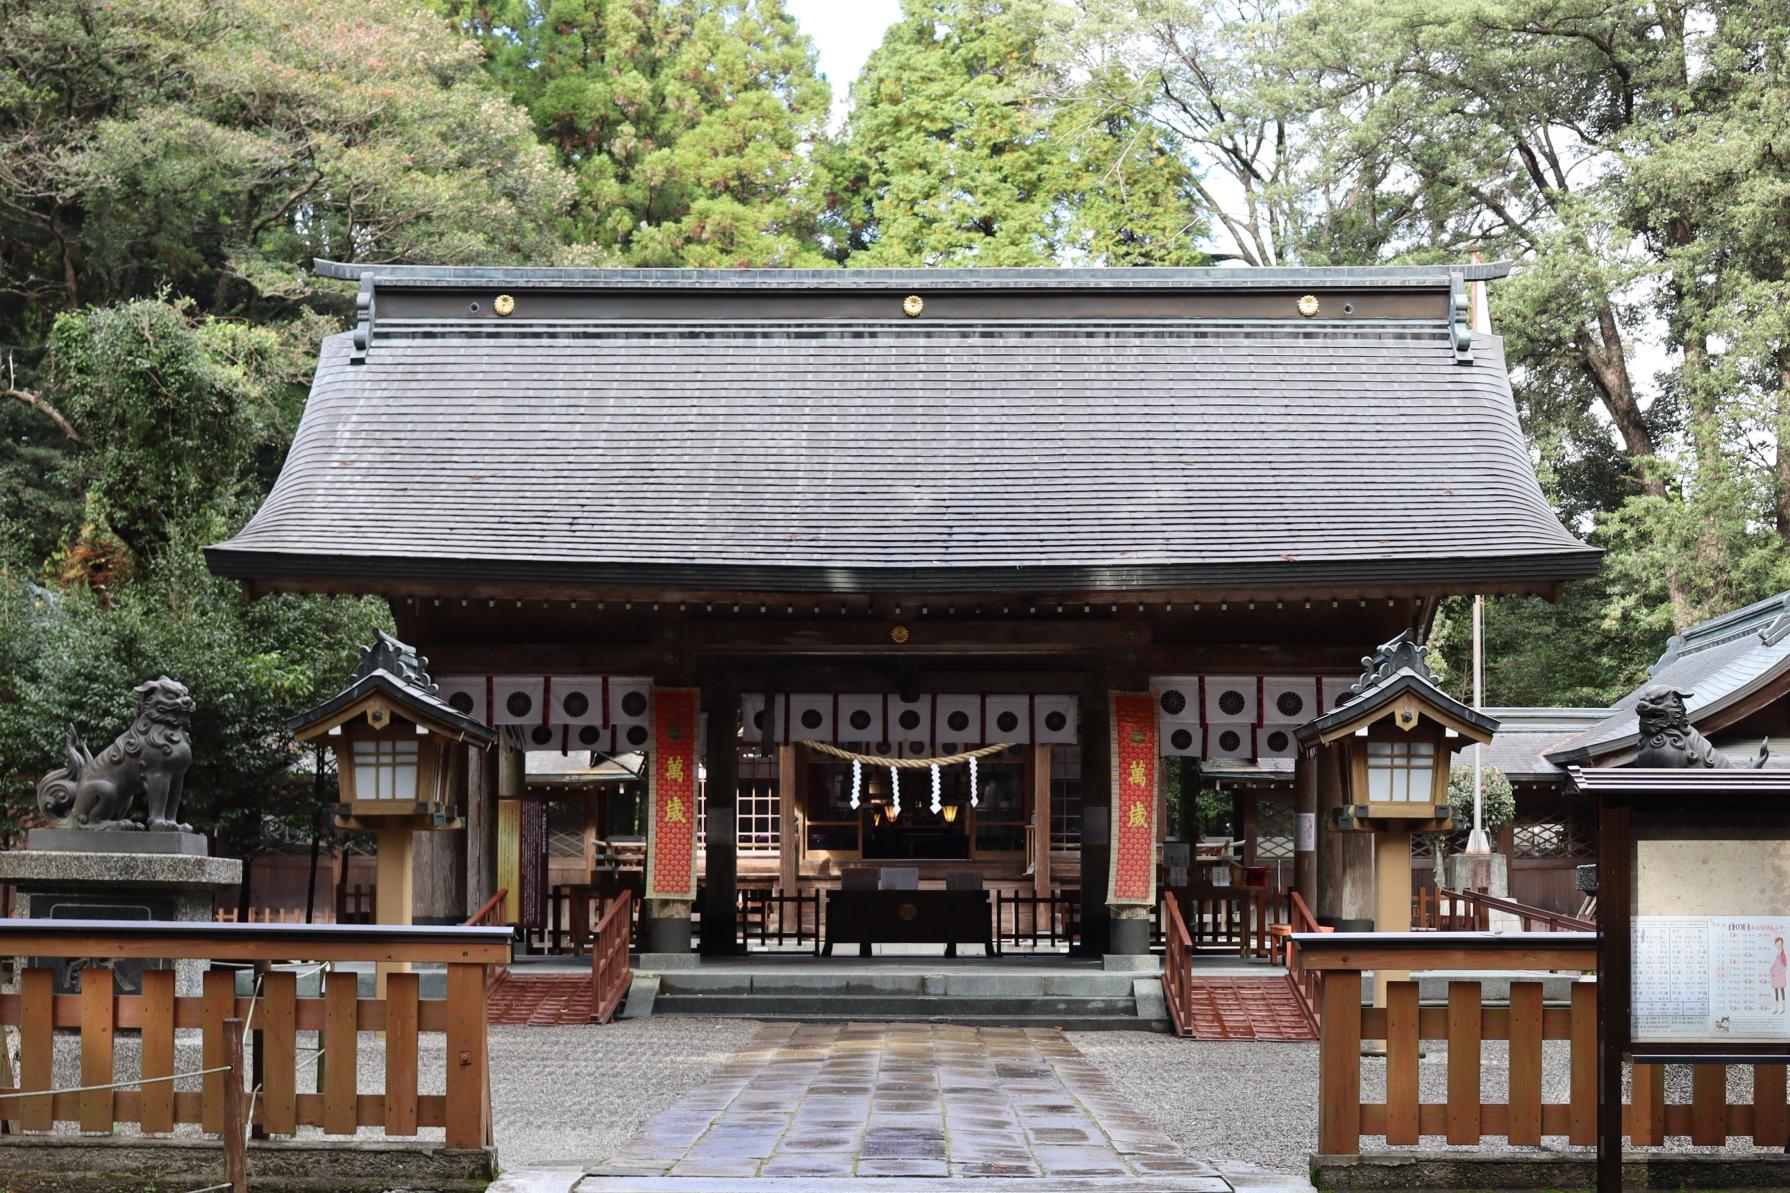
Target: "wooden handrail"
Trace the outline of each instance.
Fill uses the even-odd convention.
[[[465,920],[465,926],[502,926],[506,922],[498,915],[506,902],[508,893],[507,889],[499,889]]]
[[[629,946],[632,928],[632,893],[624,889],[613,898],[599,919],[592,944],[592,1023],[609,1023],[627,994],[631,981]]]
[[[1319,971],[1302,969],[1298,961],[1298,937],[1303,934],[1318,934],[1324,931],[1297,889],[1288,891],[1288,920],[1292,934],[1286,942],[1285,957],[1287,969],[1294,989],[1306,1017],[1314,1029],[1319,1028],[1322,1012],[1322,975]]]
[[[509,929],[455,925],[252,924],[174,921],[129,921],[58,919],[0,919],[0,956],[199,959],[239,961],[365,961],[503,964],[509,960],[511,936]]]
[[[1529,971],[1588,971],[1596,969],[1596,934],[1557,932],[1498,933],[1460,932],[1396,933],[1369,933],[1311,934],[1295,933],[1291,939],[1298,948],[1296,966],[1302,971],[1465,969],[1492,972]]]
[[[1160,918],[1165,947],[1162,977],[1165,998],[1176,1035],[1189,1036],[1192,1030],[1191,984],[1192,980],[1192,939],[1179,907],[1175,894],[1171,891],[1162,895]]]
[[[1485,891],[1469,890],[1448,893],[1462,899],[1477,912],[1480,929],[1486,928],[1487,912],[1502,912],[1516,917],[1522,922],[1524,931],[1531,931],[1531,925],[1537,923],[1545,925],[1549,930],[1567,932],[1597,932],[1597,923],[1491,895]]]

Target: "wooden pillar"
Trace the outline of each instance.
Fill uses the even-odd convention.
[[[1081,695],[1080,735],[1082,818],[1080,893],[1079,899],[1083,938],[1082,951],[1088,955],[1103,956],[1109,949],[1110,918],[1106,902],[1111,831],[1110,716],[1107,678],[1103,674],[1090,683]]]
[[[1033,805],[1033,841],[1032,864],[1034,894],[1040,896],[1049,895],[1052,886],[1051,863],[1051,745],[1032,745],[1030,749],[1030,770]]]
[[[1295,851],[1294,886],[1309,907],[1315,910],[1318,899],[1318,862],[1316,853],[1318,812],[1318,769],[1314,752],[1302,750],[1295,757],[1294,831]]]
[[[1375,906],[1374,849],[1370,834],[1338,831],[1334,827],[1333,811],[1345,801],[1342,749],[1334,744],[1318,749],[1319,861],[1319,906],[1312,909],[1322,923],[1342,931],[1368,931],[1373,924]]]
[[[779,885],[787,892],[794,893],[799,886],[801,847],[801,831],[798,821],[799,782],[797,769],[796,746],[788,744],[777,745],[780,824],[779,847]]]
[[[714,680],[703,683],[701,702],[707,724],[705,748],[706,792],[705,883],[700,952],[705,955],[726,955],[743,951],[738,939],[737,904],[738,879],[737,802],[739,783],[739,747],[737,729],[738,696],[729,682]]]
[[[526,796],[526,750],[510,743],[507,736],[500,735],[497,748],[497,779],[492,832],[492,850],[494,870],[493,894],[499,887],[508,891],[503,914],[507,923],[516,924],[520,918],[520,880],[521,868],[520,845],[520,800]]]
[[[463,842],[465,850],[465,914],[470,915],[481,907],[496,891],[495,835],[500,746],[485,750],[467,746],[464,770],[467,780]]]
[[[415,831],[407,824],[381,826],[376,832],[376,863],[377,873],[375,919],[378,924],[402,925],[412,923]],[[385,997],[388,974],[395,972],[407,972],[410,966],[404,962],[379,962],[376,966],[376,997]]]
[[[1375,853],[1376,910],[1374,927],[1377,932],[1409,932],[1411,928],[1411,832],[1389,827],[1366,835],[1372,836]],[[1388,983],[1408,980],[1409,972],[1380,969],[1375,970],[1373,993],[1375,1006],[1385,1007]]]
[[[413,922],[433,924],[462,923],[467,913],[465,909],[466,850],[464,828],[437,830],[423,833],[415,843],[415,868],[413,874]],[[462,815],[466,805],[467,761],[464,750],[449,747],[442,758],[447,771],[445,788],[451,814]]]

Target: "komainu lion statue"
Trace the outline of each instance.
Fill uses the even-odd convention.
[[[37,785],[38,806],[45,817],[61,827],[93,830],[146,828],[158,831],[190,831],[190,826],[177,822],[185,774],[192,761],[189,728],[195,705],[185,686],[164,676],[145,682],[134,689],[139,698],[135,721],[96,758],[80,741],[74,724],[69,726],[65,749],[68,765],[45,776]],[[144,795],[148,819],[140,823],[129,818],[139,792]]]
[[[1656,684],[1643,691],[1636,707],[1640,736],[1635,765],[1642,767],[1687,768],[1733,768],[1735,764],[1690,724],[1685,699],[1695,694]],[[1768,745],[1762,745],[1754,767],[1763,767],[1769,755]]]

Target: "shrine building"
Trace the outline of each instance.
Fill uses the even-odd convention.
[[[1445,596],[1551,594],[1596,570],[1600,556],[1561,526],[1539,488],[1513,404],[1500,340],[1472,328],[1473,292],[1508,268],[685,271],[378,266],[318,262],[320,274],[359,283],[357,327],[325,339],[304,418],[276,486],[249,524],[206,552],[211,569],[251,590],[382,596],[450,708],[497,733],[497,749],[457,747],[449,781],[460,828],[418,840],[418,911],[457,920],[502,888],[510,922],[539,929],[556,886],[628,881],[646,901],[650,952],[736,950],[752,892],[1008,890],[1074,906],[1075,947],[1090,954],[1142,952],[1160,883],[1192,881],[1165,854],[1171,793],[1217,784],[1251,792],[1292,846],[1275,874],[1331,925],[1363,927],[1374,915],[1372,842],[1329,827],[1349,795],[1337,743],[1301,751],[1293,730],[1343,703],[1374,648],[1409,630],[1421,641]],[[571,800],[584,832],[549,872],[550,818]],[[951,945],[949,924],[894,926]]]

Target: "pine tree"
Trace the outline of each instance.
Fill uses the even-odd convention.
[[[1189,218],[1189,173],[1160,130],[1142,125],[1123,112],[1092,106],[1072,97],[1063,71],[1046,61],[1044,46],[1063,12],[1048,0],[904,0],[902,17],[871,56],[853,89],[853,108],[845,144],[831,160],[835,209],[853,265],[945,265],[1022,266],[1081,262],[1103,264],[1200,263],[1204,225]]]
[[[816,51],[778,0],[447,0],[449,17],[488,48],[491,73],[530,112],[539,135],[575,174],[579,189],[568,237],[592,260],[646,266],[749,267],[824,264],[809,181],[809,146],[823,134],[831,91],[816,71]]]

